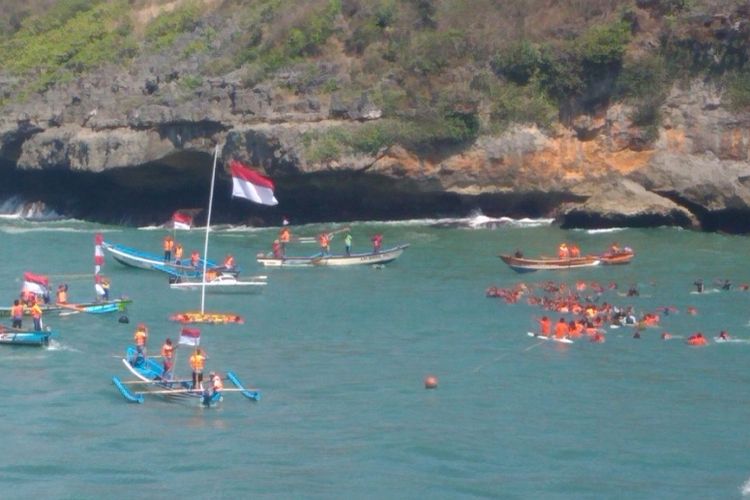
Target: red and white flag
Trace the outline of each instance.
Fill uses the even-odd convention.
[[[190,215],[182,212],[178,210],[179,211],[175,211],[172,217],[173,229],[189,230],[191,228],[193,221],[193,217]]]
[[[236,159],[230,162],[230,168],[233,181],[233,187],[232,196],[248,199],[256,203],[273,206],[279,204],[274,195],[274,185],[271,179],[246,166]]]
[[[194,346],[198,346],[200,342],[200,330],[196,328],[182,328],[180,335],[179,344]]]
[[[46,276],[34,274],[29,272],[24,272],[24,282],[22,290],[26,292],[30,292],[41,296],[48,292],[49,282]]]
[[[103,237],[101,233],[97,233],[95,236],[94,261],[95,267],[94,266],[95,276],[96,276],[101,272],[101,268],[104,264],[104,253],[102,247],[103,241]]]

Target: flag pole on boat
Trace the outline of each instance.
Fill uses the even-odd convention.
[[[216,170],[218,158],[219,145],[217,143],[215,146],[212,172],[210,188],[209,202],[207,216],[205,236],[204,246],[201,294],[201,307],[200,311],[203,315],[205,311],[205,294],[206,276],[208,256],[208,247],[209,235],[212,211],[213,200]]]

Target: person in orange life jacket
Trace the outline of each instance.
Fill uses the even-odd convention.
[[[172,251],[174,247],[174,240],[170,235],[166,235],[163,241],[164,261],[167,262],[171,261],[172,255]]]
[[[373,236],[371,240],[373,245],[373,253],[379,253],[382,245],[382,241],[383,237],[382,234],[378,233]]]
[[[330,237],[328,233],[321,233],[318,237],[319,244],[321,249],[321,255],[329,255],[330,251]]]
[[[171,372],[173,368],[174,350],[178,347],[173,345],[171,339],[167,338],[161,349],[161,354],[163,362],[163,371],[162,378],[167,380],[172,378]]]
[[[66,284],[62,284],[58,286],[56,294],[56,303],[61,304],[67,304],[67,292],[68,288]]]
[[[291,238],[291,230],[287,227],[283,227],[280,231],[278,240],[280,244],[280,248],[281,258],[285,257],[286,253],[286,245],[290,242]]]
[[[205,357],[200,348],[196,348],[196,349],[189,359],[189,363],[192,370],[192,390],[202,390],[203,372],[205,365]]]
[[[282,246],[279,239],[275,239],[272,245],[272,251],[274,258],[278,258],[279,259],[284,257]]]
[[[570,253],[567,244],[564,242],[559,245],[558,252],[558,257],[561,259],[566,259],[570,257]]]
[[[146,345],[148,338],[148,330],[145,324],[140,323],[137,328],[134,334],[134,341],[139,358],[141,357],[145,357]]]
[[[547,316],[543,316],[539,321],[540,331],[540,335],[543,336],[549,337],[551,332],[551,322]]]
[[[191,253],[191,260],[190,262],[192,267],[197,268],[199,267],[199,263],[200,259],[199,256],[199,252],[195,250],[194,249]]]
[[[560,338],[565,338],[569,332],[568,325],[564,318],[560,318],[558,322],[555,326],[555,337],[559,339]]]
[[[574,244],[575,245],[571,245],[569,250],[569,254],[571,258],[575,258],[580,257],[580,250],[578,246]]]
[[[181,244],[177,243],[175,246],[175,262],[177,265],[181,265],[181,263],[183,255],[183,247]]]
[[[15,299],[13,305],[11,308],[12,328],[18,328],[18,329],[22,328],[22,320],[23,316],[24,308],[23,304],[21,303],[19,299]]]
[[[33,321],[35,331],[42,331],[42,310],[40,305],[38,301],[35,301],[31,308],[31,313]]]

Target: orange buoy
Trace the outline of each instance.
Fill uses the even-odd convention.
[[[426,389],[433,389],[437,388],[438,384],[438,381],[436,377],[432,375],[428,375],[424,380],[424,384]]]

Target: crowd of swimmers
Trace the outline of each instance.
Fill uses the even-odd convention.
[[[563,339],[589,338],[592,342],[605,342],[605,327],[629,326],[634,328],[633,338],[639,339],[644,328],[658,328],[662,317],[678,312],[675,306],[663,306],[650,311],[637,314],[633,306],[621,307],[600,299],[606,291],[618,289],[618,285],[612,281],[606,287],[596,282],[577,281],[573,286],[560,282],[546,281],[541,283],[520,283],[508,288],[489,287],[486,291],[486,297],[500,298],[510,305],[524,300],[528,305],[536,306],[551,313],[536,319],[538,323],[537,335],[550,338]],[[685,340],[690,345],[707,345],[707,340],[701,332],[695,332]],[[639,296],[636,285],[631,285],[625,296],[632,297]],[[717,338],[723,341],[729,340],[729,334],[723,329]],[[693,315],[697,314],[697,309],[691,306],[685,309],[688,314]],[[672,334],[665,332],[660,336],[664,340],[675,338]],[[556,314],[560,315],[558,320],[553,319]],[[727,279],[722,285],[729,284]]]

